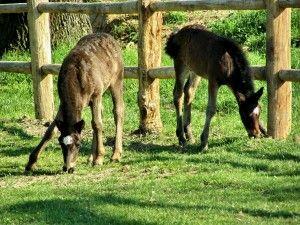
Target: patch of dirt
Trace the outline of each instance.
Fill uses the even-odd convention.
[[[33,119],[25,116],[17,120],[17,121],[19,124],[24,130],[24,131],[30,135],[35,136],[42,136],[50,124],[50,122],[45,120],[41,120]]]
[[[47,129],[51,122],[46,120],[39,120],[30,118],[26,116],[23,117],[17,120],[17,122],[27,134],[33,136],[42,137]],[[87,128],[83,130],[82,136],[85,137],[92,137],[92,130],[88,125]],[[54,137],[58,137],[59,133],[59,132],[56,127]],[[9,121],[4,121],[2,122],[7,123],[5,122],[9,123]],[[14,122],[12,121],[10,121],[10,122]]]

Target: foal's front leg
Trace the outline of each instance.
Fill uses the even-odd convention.
[[[25,168],[25,172],[31,171],[34,168],[37,161],[41,152],[45,149],[46,145],[51,139],[53,137],[54,131],[56,124],[55,120],[54,120],[47,129],[41,141],[38,145],[31,153],[29,157],[29,160]]]
[[[101,109],[102,111],[102,95],[100,94],[94,98],[91,104],[92,116],[92,121],[93,135],[92,150],[92,154],[89,160],[92,161],[93,166],[94,165],[102,165],[104,160],[105,151],[103,143],[103,131],[102,114]]]
[[[173,92],[173,101],[175,106],[176,112],[176,117],[177,123],[176,134],[178,138],[179,142],[179,145],[184,146],[185,146],[186,140],[184,136],[183,121],[183,114],[182,110],[183,102],[183,98],[184,78],[184,66],[182,62],[179,62],[175,60],[174,62],[175,74],[176,78],[175,79],[175,84]]]
[[[45,149],[46,145],[52,138],[55,132],[54,131],[54,130],[56,126],[56,120],[61,120],[62,114],[61,108],[59,108],[59,110],[54,120],[49,126],[46,131],[42,139],[38,145],[31,153],[29,157],[29,160],[25,168],[25,172],[31,171],[34,168],[37,161],[41,152]]]
[[[208,87],[208,104],[206,110],[206,118],[204,128],[201,135],[201,141],[200,150],[203,151],[207,150],[208,148],[208,141],[209,131],[211,120],[215,114],[216,112],[216,102],[218,89],[219,87],[216,81],[209,80]]]

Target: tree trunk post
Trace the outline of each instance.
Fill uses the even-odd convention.
[[[34,99],[35,111],[35,115],[37,119],[41,119],[52,120],[54,111],[53,84],[53,79],[51,74],[43,74],[41,68],[45,64],[51,64],[51,49],[50,36],[49,17],[49,13],[39,13],[37,9],[37,5],[42,2],[48,2],[48,0],[28,0],[28,22],[30,43],[31,59],[31,63],[33,86]]]
[[[148,70],[152,68],[159,67],[161,63],[161,53],[162,45],[161,41],[162,25],[162,12],[152,12],[150,9],[149,4],[158,0],[138,0],[139,22],[138,59],[139,86],[138,97],[138,102],[140,113],[140,124],[139,130],[141,134],[150,133],[159,133],[162,129],[162,124],[160,114],[160,103],[159,84],[159,80],[151,78],[148,74]]]
[[[268,134],[274,138],[279,139],[283,139],[287,137],[291,129],[291,115],[292,89],[291,82],[287,82],[280,80],[279,75],[280,70],[290,69],[291,67],[290,45],[291,39],[291,9],[286,8],[284,9],[279,7],[279,0],[267,0],[267,30],[266,69],[268,92]]]

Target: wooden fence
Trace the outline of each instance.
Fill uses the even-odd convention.
[[[160,117],[159,79],[166,79],[175,77],[173,67],[160,67],[161,59],[161,53],[162,11],[219,10],[258,10],[263,9],[267,10],[266,66],[250,67],[255,79],[267,81],[268,93],[268,133],[274,138],[284,138],[289,134],[291,127],[291,112],[292,96],[291,81],[300,82],[300,70],[292,70],[290,63],[291,8],[300,8],[300,0],[201,0],[187,1],[175,0],[171,1],[149,0],[140,0],[124,2],[106,3],[50,3],[46,0],[28,0],[28,3],[0,4],[0,13],[16,13],[27,12],[30,38],[31,62],[14,62],[0,61],[0,71],[32,74],[36,119],[52,119],[54,114],[53,87],[53,81],[52,74],[58,74],[61,65],[51,63],[51,54],[49,20],[49,13],[82,13],[89,14],[93,13],[114,14],[138,14],[139,22],[138,63],[138,67],[125,67],[125,78],[139,79],[138,103],[140,111],[140,132],[156,132],[161,130],[162,124]]]

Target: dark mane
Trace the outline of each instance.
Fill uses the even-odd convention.
[[[233,59],[234,63],[234,68],[235,70],[232,75],[232,83],[234,87],[235,88],[240,92],[244,94],[247,98],[248,97],[255,92],[254,91],[253,77],[251,76],[249,63],[244,53],[239,45],[232,40],[228,38],[221,37],[222,43],[223,45],[226,49]]]
[[[171,58],[176,58],[178,52],[178,48],[181,47],[175,43],[177,42],[174,42],[174,37],[176,33],[172,33],[167,40],[166,44],[165,51]]]

